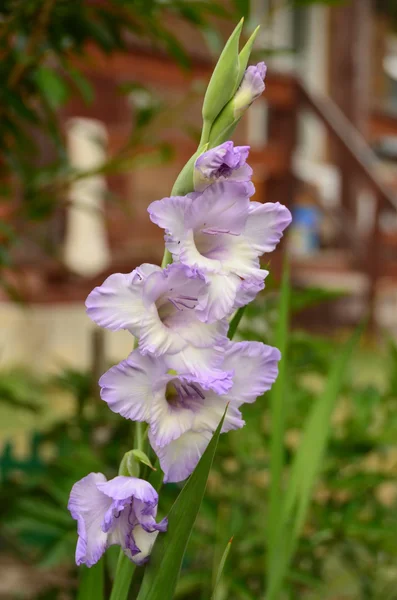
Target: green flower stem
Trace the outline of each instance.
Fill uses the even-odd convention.
[[[114,582],[109,600],[127,600],[130,586],[136,565],[129,560],[122,550],[120,550]]]
[[[204,121],[200,140],[199,147],[201,147],[207,144],[209,140],[212,123],[208,121]]]
[[[134,444],[135,448],[141,451],[145,450],[144,449],[143,447],[144,445],[144,440],[143,423],[137,421],[135,424],[135,439]]]

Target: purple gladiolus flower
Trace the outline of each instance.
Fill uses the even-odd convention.
[[[218,379],[215,383],[203,377],[197,378],[185,373],[184,363],[175,361],[173,369],[169,369],[167,362],[161,357],[156,358],[150,355],[142,355],[138,350],[134,350],[128,358],[106,372],[99,380],[102,399],[107,402],[111,410],[131,420],[149,423],[151,433],[157,444],[161,447],[177,438],[190,429],[196,414],[202,407],[205,396],[215,389],[217,394],[225,394],[233,385],[232,379],[233,371],[229,369],[224,375],[223,379]],[[219,358],[224,361],[224,351]]]
[[[260,268],[259,257],[264,253],[272,252],[281,238],[284,230],[291,221],[291,214],[286,207],[278,203],[267,203],[249,202],[254,190],[252,182],[226,182],[212,184],[201,193],[166,198],[152,203],[148,209],[151,220],[166,230],[165,242],[175,261],[200,271],[210,285],[205,296],[195,310],[203,321],[213,322],[229,314],[238,306],[242,305],[247,297],[252,299],[258,291],[264,287],[264,280],[268,272]]]
[[[228,403],[229,405],[222,432],[240,428],[244,425],[239,408],[243,403],[251,403],[272,385],[276,378],[280,354],[277,349],[257,342],[246,342],[236,343],[228,342],[224,351],[222,370],[233,376],[233,381],[225,380],[225,385],[216,391],[204,386],[201,381],[184,375],[177,369],[170,373],[162,359],[141,355],[136,349],[129,357],[103,375],[100,380],[101,396],[113,411],[127,418],[149,423],[149,439],[160,460],[161,466],[165,474],[165,481],[181,481],[190,475],[217,427]]]
[[[156,523],[155,518],[157,513],[158,495],[152,486],[147,482],[138,478],[118,476],[108,481],[102,473],[91,473],[73,485],[71,492],[68,507],[71,514],[78,524],[78,541],[76,551],[76,565],[86,564],[89,568],[100,559],[106,548],[112,545],[120,545],[123,549],[125,554],[136,564],[143,564],[148,558],[155,540],[159,532],[164,532],[167,528],[167,519],[163,519],[160,523]]]
[[[206,370],[209,377],[218,378],[224,376],[217,370],[218,358],[218,350],[225,342],[228,325],[226,320],[211,324],[203,323],[200,307],[206,305],[209,286],[197,270],[193,270],[182,264],[172,264],[164,270],[155,265],[144,264],[129,274],[114,274],[107,278],[103,284],[92,291],[86,301],[87,313],[94,322],[101,326],[113,330],[126,329],[139,338],[139,347],[143,355],[148,353],[158,356],[166,355],[169,360],[169,368],[172,368],[176,354],[185,365],[185,370],[194,374]]]
[[[196,407],[191,424],[188,430],[170,443],[162,446],[157,443],[156,436],[149,430],[149,439],[152,446],[159,458],[161,467],[164,473],[164,482],[176,482],[184,480],[192,473],[205,450],[224,413],[227,404],[229,403],[221,433],[241,428],[245,424],[239,409],[243,403],[253,403],[258,397],[271,388],[278,374],[278,362],[281,356],[278,349],[256,342],[241,342],[235,343],[229,342],[224,362],[224,369],[234,369],[233,386],[226,394],[220,396],[211,391],[207,392],[202,390],[203,397]]]
[[[234,112],[236,118],[240,117],[252,103],[256,99],[262,94],[265,88],[264,80],[266,75],[267,68],[264,62],[260,62],[255,66],[249,66],[246,70],[239,88],[233,100]]]
[[[202,191],[212,183],[225,180],[234,181],[250,181],[252,174],[252,170],[246,162],[249,152],[249,146],[234,146],[233,141],[228,141],[220,145],[201,154],[195,162],[194,181],[196,191]]]

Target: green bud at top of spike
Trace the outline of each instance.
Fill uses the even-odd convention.
[[[221,111],[233,96],[239,84],[239,75],[240,71],[239,58],[239,40],[244,21],[242,18],[228,40],[219,58],[207,88],[203,104],[202,112],[204,124],[203,131],[202,142],[205,143],[209,134],[209,129]]]
[[[215,120],[211,128],[208,140],[211,148],[218,145],[230,138],[242,115],[256,97],[260,94],[264,87],[263,81],[266,71],[262,62],[256,67],[247,67],[253,45],[259,30],[259,25],[254,31],[244,46],[239,54],[239,72],[236,85],[230,100],[224,107]]]
[[[236,91],[242,80],[247,67],[248,63],[254,43],[260,28],[260,25],[258,25],[251,35],[250,37],[242,49],[239,54],[239,71],[238,82],[234,91]]]

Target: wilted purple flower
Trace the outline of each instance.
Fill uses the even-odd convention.
[[[182,264],[172,264],[164,270],[155,265],[144,264],[129,274],[114,274],[107,278],[103,284],[92,291],[86,301],[87,313],[94,322],[101,326],[113,330],[126,329],[139,338],[139,348],[143,354],[150,353],[156,356],[167,355],[170,361],[169,368],[173,368],[173,356],[178,355],[185,365],[186,372],[191,368],[193,373],[206,368],[209,374],[216,368],[217,357],[215,355],[216,348],[224,343],[228,325],[226,320],[211,324],[203,323],[198,311],[207,302],[208,286],[201,274]]]
[[[246,162],[249,152],[249,146],[235,146],[231,140],[205,152],[198,157],[195,163],[194,178],[195,191],[202,191],[212,183],[225,180],[234,181],[250,181],[252,174],[252,169]]]
[[[142,355],[138,350],[134,350],[128,358],[106,372],[99,380],[102,399],[107,402],[111,410],[131,420],[147,422],[150,426],[151,433],[157,444],[161,447],[169,443],[191,428],[195,416],[204,406],[203,401],[211,388],[215,388],[217,394],[224,394],[232,387],[233,369],[223,374],[223,379],[219,379],[214,382],[207,380],[205,372],[203,378],[195,378],[185,372],[184,363],[175,361],[174,368],[170,370],[165,360],[161,357],[156,358],[150,355]],[[224,351],[220,356],[221,362],[224,358]]]
[[[241,342],[235,343],[229,342],[226,352],[223,369],[234,370],[233,387],[225,394],[220,396],[212,391],[200,390],[200,398],[196,399],[190,418],[189,425],[184,432],[169,443],[164,445],[158,443],[158,438],[150,429],[149,438],[152,446],[159,458],[165,482],[176,482],[184,480],[192,473],[213,435],[228,404],[226,415],[222,430],[224,432],[241,428],[244,424],[239,408],[243,403],[252,403],[266,391],[270,389],[277,376],[280,353],[276,348],[257,342]]]
[[[234,113],[235,117],[240,117],[252,103],[256,99],[262,94],[265,88],[264,80],[266,75],[267,68],[264,62],[260,62],[255,66],[249,66],[246,70],[239,88],[237,91],[233,100]]]
[[[167,519],[163,519],[160,523],[156,523],[155,519],[157,512],[158,494],[148,482],[137,478],[118,476],[108,482],[102,473],[91,473],[73,485],[71,492],[68,507],[71,514],[78,524],[78,539],[76,551],[76,565],[86,564],[89,568],[100,559],[106,548],[112,545],[118,545],[122,547],[126,555],[136,564],[142,564],[147,560],[158,533],[166,531],[167,527]]]
[[[201,272],[210,285],[205,296],[195,310],[204,321],[212,322],[230,314],[236,306],[240,305],[250,289],[258,291],[264,287],[263,282],[268,273],[260,268],[259,257],[264,253],[272,252],[282,236],[284,230],[291,221],[291,214],[286,207],[278,203],[266,203],[250,202],[250,196],[255,192],[251,182],[225,182],[212,184],[201,193],[167,198],[152,203],[148,209],[151,220],[166,231],[165,242],[174,260]]]

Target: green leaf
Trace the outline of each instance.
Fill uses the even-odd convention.
[[[272,539],[273,548],[271,550],[272,561],[268,567],[268,587],[266,596],[267,600],[277,600],[279,596],[284,581],[300,535],[306,519],[311,500],[313,487],[321,470],[330,433],[332,413],[339,395],[349,360],[361,334],[361,326],[351,337],[334,360],[327,382],[326,389],[313,406],[306,420],[301,442],[292,464],[288,486],[282,507],[278,539]]]
[[[222,556],[219,566],[217,574],[214,588],[213,593],[211,597],[211,600],[216,600],[217,592],[222,576],[225,564],[231,549],[231,545],[233,540],[233,536],[229,541]]]
[[[83,566],[80,569],[80,579],[79,588],[77,596],[77,600],[104,600],[104,562],[103,557],[97,564],[90,568]]]
[[[72,80],[84,100],[88,104],[92,104],[94,97],[94,91],[92,86],[88,79],[84,76],[81,72],[74,68],[68,67],[68,74]]]
[[[30,107],[28,102],[22,100],[18,93],[11,90],[4,89],[2,92],[4,110],[10,111],[16,115],[20,118],[35,124],[37,124],[39,120],[38,114]],[[6,123],[12,127],[14,124],[8,121]]]
[[[208,477],[216,450],[220,433],[226,412],[226,411],[212,439],[193,473],[185,485],[171,509],[168,518],[168,530],[166,534],[160,534],[157,540],[144,576],[142,584],[137,600],[172,600],[178,579],[183,557],[203,498]]]
[[[69,90],[65,82],[56,71],[44,66],[39,66],[35,72],[34,77],[36,84],[45,100],[53,110],[55,110],[62,106],[67,101],[69,94]]]

